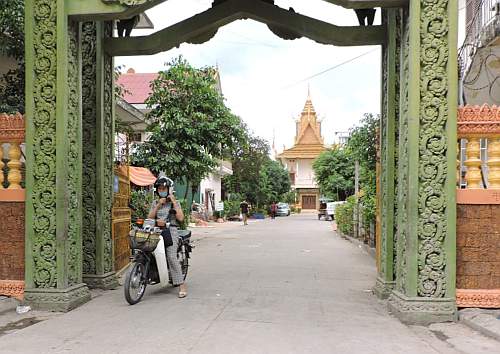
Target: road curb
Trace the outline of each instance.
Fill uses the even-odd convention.
[[[19,301],[13,298],[8,297],[4,296],[0,296],[0,316],[5,314],[6,313],[11,312],[15,312],[18,305],[19,305]]]
[[[368,246],[368,245],[361,241],[353,237],[346,235],[345,235],[338,231],[334,231],[338,236],[356,245],[361,248],[367,253],[374,259],[376,259],[376,251],[375,249]]]
[[[489,337],[498,341],[500,341],[500,310],[490,310],[475,308],[459,310],[459,322],[480,333],[485,336]]]

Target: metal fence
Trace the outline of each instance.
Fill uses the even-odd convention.
[[[467,12],[466,37],[463,44],[459,50],[460,79],[464,77],[472,61],[473,56],[478,48],[485,45],[488,40],[493,36],[498,35],[498,27],[500,23],[500,0],[467,0]]]

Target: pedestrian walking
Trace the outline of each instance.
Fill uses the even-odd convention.
[[[271,218],[274,219],[275,219],[277,210],[277,205],[275,201],[273,201],[271,205]]]
[[[240,203],[241,214],[242,214],[244,225],[248,225],[247,221],[248,219],[249,205],[245,198],[245,200],[244,201]]]

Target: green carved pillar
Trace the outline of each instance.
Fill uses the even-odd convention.
[[[402,321],[410,323],[427,323],[452,320],[456,319],[455,286],[456,248],[455,239],[456,217],[455,184],[457,79],[457,2],[453,0],[411,1],[410,10],[404,10],[402,20],[402,61],[399,150],[398,165],[399,172],[398,191],[396,286],[389,299],[389,307]]]
[[[83,213],[84,227],[83,231],[84,269],[84,281],[89,287],[107,289],[117,287],[118,283],[113,268],[111,230],[112,186],[113,166],[113,120],[114,110],[113,80],[114,74],[113,59],[105,54],[101,44],[105,35],[111,36],[111,24],[100,22],[84,22],[83,27],[82,55],[83,129],[84,144],[83,153]]]
[[[38,309],[67,311],[90,299],[88,288],[82,281],[81,194],[82,159],[80,89],[80,25],[67,20],[65,0],[27,0],[25,7],[26,51],[26,100],[27,130],[26,139],[27,155],[26,178],[26,241],[25,302]]]
[[[397,116],[397,108],[399,95],[396,91],[398,83],[397,58],[397,47],[399,39],[397,24],[398,9],[384,9],[382,13],[382,20],[388,29],[388,36],[387,41],[382,47],[382,101],[380,125],[381,159],[381,227],[379,272],[374,290],[375,294],[380,298],[384,299],[389,296],[394,286],[394,227],[395,205],[394,201],[395,191],[395,150],[397,142],[396,128]]]

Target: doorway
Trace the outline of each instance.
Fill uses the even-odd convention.
[[[303,195],[302,198],[302,209],[316,209],[316,196],[307,195]]]

